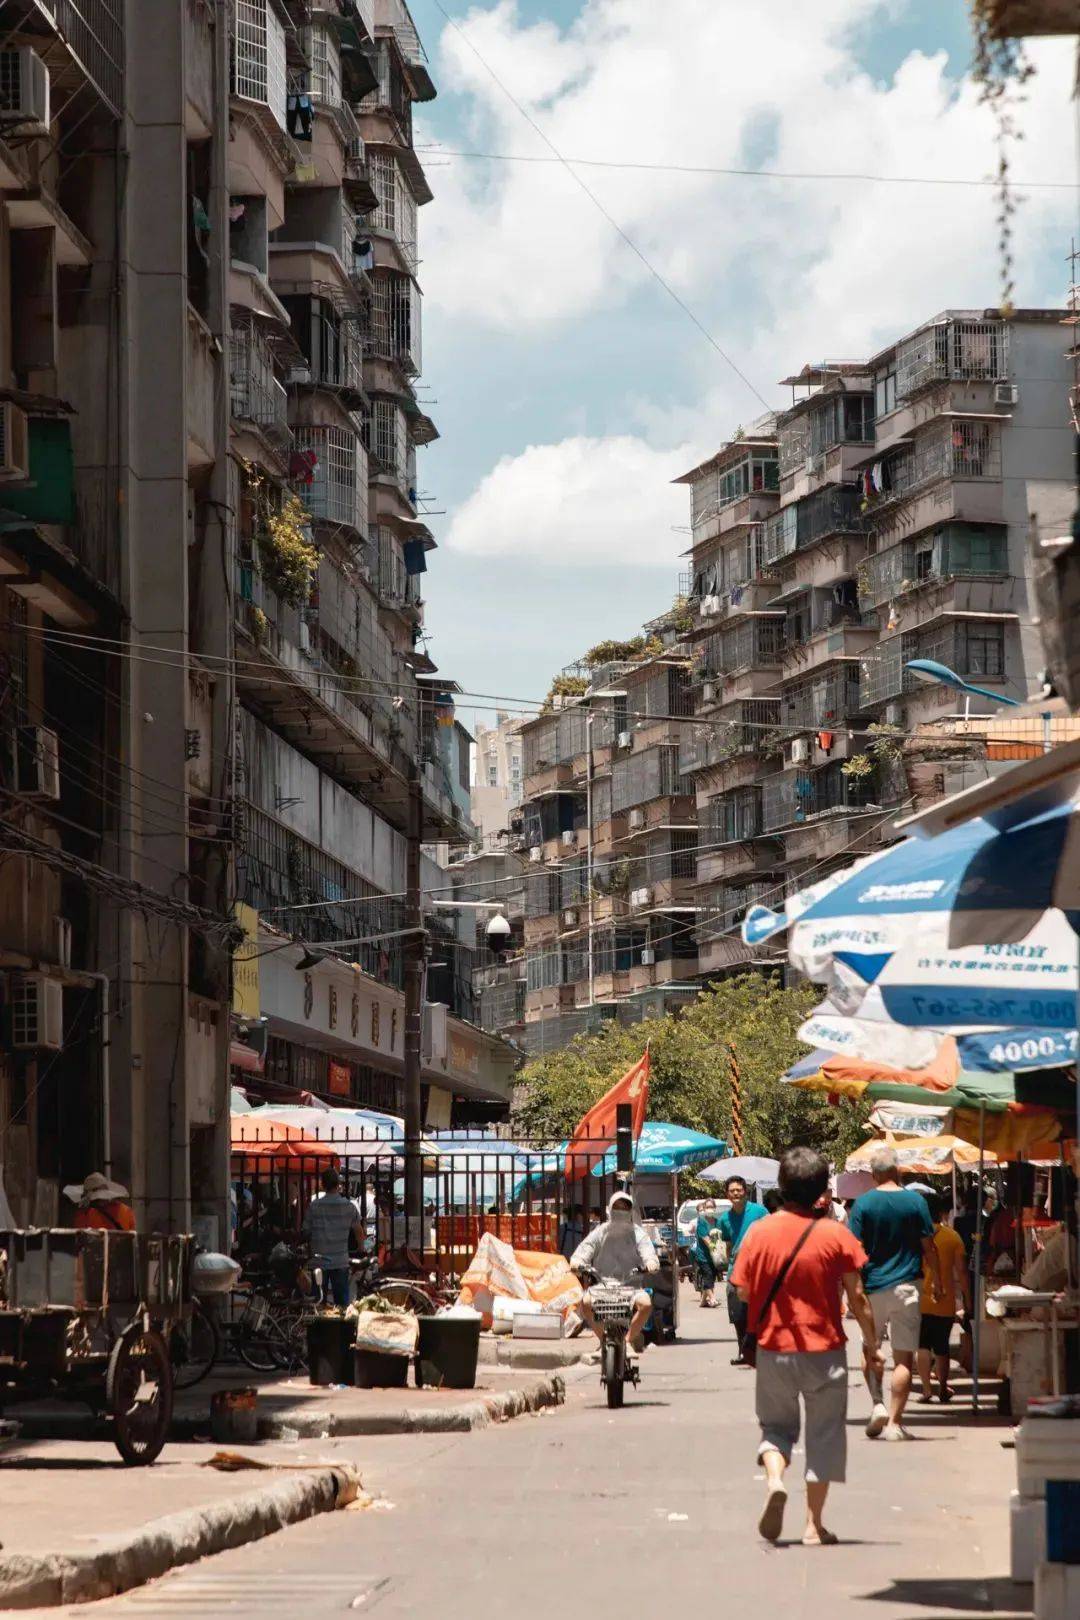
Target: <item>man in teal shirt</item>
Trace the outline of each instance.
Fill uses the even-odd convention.
[[[862,1278],[873,1311],[879,1346],[888,1330],[893,1355],[890,1407],[885,1407],[882,1376],[874,1369],[867,1370],[866,1378],[872,1401],[872,1413],[865,1429],[868,1437],[900,1442],[909,1438],[902,1421],[911,1386],[912,1370],[919,1343],[922,1293],[921,1280],[925,1269],[933,1298],[942,1295],[940,1259],[934,1240],[934,1224],[924,1196],[901,1185],[896,1151],[884,1143],[874,1150],[869,1161],[876,1187],[856,1200],[849,1221],[849,1230],[861,1242],[869,1260]]]
[[[728,1252],[728,1271],[730,1276],[738,1252],[746,1233],[755,1222],[766,1217],[768,1212],[764,1206],[748,1199],[748,1187],[743,1177],[730,1177],[725,1186],[725,1194],[732,1206],[720,1217],[719,1230]],[[748,1328],[748,1307],[729,1280],[727,1284],[728,1317],[736,1333],[738,1352],[731,1364],[735,1366],[745,1366],[744,1344]]]

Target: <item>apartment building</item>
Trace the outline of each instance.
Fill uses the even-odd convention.
[[[493,726],[480,722],[476,723],[472,794],[472,817],[481,847],[490,848],[507,838],[523,800],[523,756],[521,732],[524,717],[498,712]]]
[[[580,682],[584,692],[523,726],[524,773],[523,840],[528,859],[524,927],[526,982],[524,1045],[531,1052],[554,1049],[610,1016],[632,1021],[686,1001],[697,993],[694,885],[698,829],[692,779],[684,773],[681,754],[692,708],[688,649],[684,642],[683,610],[680,605],[645,626],[645,633],[623,650],[607,643],[564,674]]]
[[[400,940],[410,777],[421,777],[424,839],[469,840],[469,738],[422,643],[423,578],[434,542],[421,512],[414,453],[436,430],[415,397],[421,345],[416,212],[429,193],[411,142],[412,103],[435,93],[404,5],[240,0],[125,6],[114,0],[5,0],[0,58],[0,791],[0,1174],[16,1220],[48,1224],[65,1216],[58,1189],[100,1167],[130,1186],[141,1226],[191,1227],[218,1243],[227,1228],[229,1079],[400,1107],[403,1029]],[[424,1072],[429,1119],[447,1121],[457,1095],[507,1099],[514,1053],[470,1023],[471,972],[461,1007],[434,1003],[427,1009]],[[250,937],[237,972],[237,896]]]
[[[432,194],[413,146],[412,107],[435,94],[411,16],[400,0],[334,1],[319,8],[273,0],[237,0],[231,92],[230,179],[233,441],[240,760],[245,826],[238,892],[261,920],[260,936],[304,935],[268,961],[258,1002],[267,1057],[253,1084],[274,1092],[306,1090],[403,1112],[403,941],[410,775],[420,774],[424,845],[468,843],[470,735],[454,714],[455,683],[439,678],[423,644],[423,579],[434,544],[418,489],[417,451],[438,434],[415,394],[422,353],[418,215]],[[506,1104],[513,1057],[473,1025],[472,929],[432,907],[424,1065],[426,1123],[449,1125],[456,1095]],[[446,875],[433,853],[423,857],[424,892],[443,891]],[[243,1039],[234,1051],[244,1077],[252,1074]],[[313,548],[316,574],[294,563]]]
[[[1072,435],[1062,404],[1068,364],[1061,354],[1060,312],[1023,309],[1006,321],[994,312],[947,310],[867,361],[815,364],[784,380],[794,394],[790,409],[755,425],[681,480],[690,486],[693,547],[689,579],[695,722],[683,762],[696,781],[701,847],[698,859],[699,947],[703,972],[733,971],[755,960],[738,938],[737,924],[749,904],[776,898],[887,839],[896,814],[910,797],[916,742],[932,751],[937,792],[964,786],[972,755],[956,727],[957,690],[921,681],[906,667],[913,658],[933,660],[992,693],[1023,699],[1035,688],[1042,660],[1029,604],[1027,546],[1032,514],[1058,508],[1071,482]],[[992,712],[993,698],[959,698],[963,713]]]

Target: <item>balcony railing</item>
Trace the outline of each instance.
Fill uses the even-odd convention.
[[[346,429],[327,426],[298,425],[294,427],[295,449],[312,451],[317,458],[310,481],[299,489],[313,519],[349,526],[365,538],[367,531],[367,458],[357,435]]]
[[[691,522],[695,531],[721,510],[752,494],[775,492],[779,487],[779,468],[775,452],[758,452],[747,455],[733,466],[721,470],[713,469],[703,474],[691,486]]]
[[[115,115],[122,115],[124,107],[124,61],[125,57],[124,0],[36,0],[38,8],[52,22],[71,55]]]
[[[883,492],[894,499],[905,499],[938,482],[947,479],[999,479],[1001,475],[1001,446],[999,426],[991,422],[955,419],[919,437],[910,449],[897,456],[889,465],[891,488]]]
[[[265,106],[276,123],[285,131],[287,108],[287,61],[286,32],[271,0],[235,0],[232,47],[232,92],[239,98]]]
[[[235,418],[253,423],[274,436],[284,439],[288,436],[288,402],[286,390],[274,374],[271,354],[268,346],[256,328],[234,330],[230,338],[230,389],[232,414]]]
[[[703,844],[713,848],[753,839],[762,835],[762,787],[755,784],[742,787],[709,800],[705,808]]]
[[[371,355],[375,358],[395,362],[410,375],[418,375],[422,368],[421,329],[421,293],[410,276],[393,272],[376,272],[373,277],[367,329],[365,335]]]
[[[696,937],[700,943],[706,943],[738,928],[747,910],[755,904],[776,905],[778,898],[777,886],[774,882],[763,881],[739,886],[726,886],[707,893],[696,927]]]
[[[742,754],[756,754],[766,752],[780,725],[780,701],[776,699],[753,699],[740,702],[707,723],[696,724],[680,741],[680,770],[686,773],[705,769]]]
[[[910,399],[929,386],[946,381],[995,381],[1008,377],[1009,329],[1004,320],[950,319],[923,328],[902,341],[896,349],[896,394],[898,402]]]
[[[863,710],[919,689],[919,682],[905,667],[910,660],[918,658],[937,661],[964,677],[979,681],[1004,680],[1006,676],[1004,623],[985,620],[958,621],[950,620],[931,630],[894,636],[882,642],[860,661],[860,705]]]
[[[1007,531],[954,525],[945,527],[917,540],[904,540],[866,559],[859,569],[859,598],[865,605],[880,606],[920,587],[959,577],[1005,577],[1008,572]]]
[[[828,810],[858,809],[873,801],[872,788],[865,778],[845,776],[838,765],[830,765],[819,771],[787,770],[767,779],[763,787],[763,831],[770,832],[797,825]]]
[[[782,617],[755,617],[708,638],[701,644],[701,655],[695,668],[695,677],[698,683],[734,675],[743,669],[779,665],[783,647],[784,623]]]
[[[828,730],[860,711],[859,669],[846,665],[841,672],[833,672],[787,688],[782,695],[782,722],[785,727],[794,730]]]
[[[612,810],[615,814],[647,803],[658,798],[678,796],[692,791],[692,784],[681,775],[678,747],[669,745],[647,749],[615,761],[612,768]]]

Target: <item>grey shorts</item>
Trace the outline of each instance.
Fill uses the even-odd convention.
[[[919,1346],[921,1318],[921,1285],[915,1282],[906,1282],[886,1289],[873,1292],[869,1296],[879,1343],[883,1341],[887,1329],[893,1353],[914,1355]]]
[[[800,1397],[805,1410],[805,1473],[808,1481],[822,1483],[843,1483],[846,1473],[848,1382],[847,1351],[845,1347],[822,1352],[775,1353],[758,1348],[756,1370],[756,1410],[762,1436],[758,1454],[759,1462],[768,1451],[778,1451],[788,1462],[801,1433]]]

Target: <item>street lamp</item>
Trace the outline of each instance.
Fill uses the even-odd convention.
[[[926,680],[946,685],[970,695],[982,696],[1005,706],[1021,706],[1020,701],[993,691],[975,685],[966,681],[950,668],[935,660],[927,659],[915,659],[907,661],[905,667]]]
[[[965,721],[970,720],[970,695],[977,695],[1008,707],[1023,707],[1021,701],[967,682],[948,666],[931,659],[914,659],[906,662],[905,667],[924,680],[949,686],[966,694]],[[1043,753],[1049,753],[1051,749],[1051,717],[1048,711],[1042,714],[1043,728]]]

